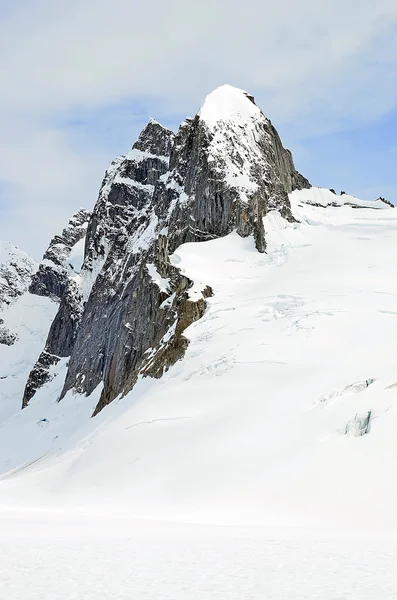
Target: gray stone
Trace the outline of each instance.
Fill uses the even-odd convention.
[[[68,264],[68,260],[72,249],[75,244],[85,237],[88,223],[91,213],[81,208],[70,220],[66,228],[63,230],[61,235],[57,235],[52,239],[48,248],[44,254],[42,263],[40,263],[38,271],[33,275],[29,290],[33,294],[41,296],[48,296],[54,299],[61,299],[65,291],[71,268]]]

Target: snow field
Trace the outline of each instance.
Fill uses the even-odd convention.
[[[269,253],[260,256],[250,240],[233,234],[221,239],[179,247],[171,260],[195,281],[191,296],[210,284],[215,291],[204,317],[186,330],[190,341],[186,355],[160,380],[141,379],[132,392],[90,419],[101,388],[88,397],[70,393],[58,404],[67,358],[53,368],[54,379],[40,390],[26,410],[20,411],[20,397],[29,371],[42,347],[57,305],[26,293],[1,316],[19,335],[18,344],[0,348],[1,368],[0,465],[0,597],[6,600],[129,600],[136,597],[142,600],[256,600],[267,598],[274,600],[397,600],[397,488],[394,475],[397,446],[397,372],[394,355],[397,332],[396,230],[397,213],[376,203],[360,208],[327,206],[336,198],[330,191],[314,189],[291,194],[293,210],[300,223],[289,224],[274,212],[265,217]],[[346,435],[348,424],[372,411],[369,432],[359,437]]]
[[[88,420],[100,390],[88,399],[71,393],[58,405],[55,399],[63,381],[56,378],[25,411],[10,418],[3,426],[7,434],[0,440],[3,480],[0,484],[5,504],[26,503],[26,489],[32,505],[64,505],[68,510],[83,507],[105,513],[115,510],[139,518],[221,524],[324,527],[328,529],[386,531],[397,529],[397,488],[391,476],[396,452],[396,373],[394,355],[397,324],[394,238],[397,217],[392,209],[354,208],[348,206],[321,208],[306,204],[321,196],[323,205],[330,192],[317,189],[291,194],[293,210],[302,223],[287,223],[275,212],[265,218],[269,254],[258,255],[250,238],[243,239],[234,233],[225,238],[179,248],[171,260],[195,281],[197,291],[209,283],[215,292],[205,316],[186,331],[191,341],[185,357],[159,381],[142,380],[127,397],[110,405],[93,420]],[[359,437],[345,435],[347,424],[357,416],[365,416],[371,411],[370,434]]]
[[[57,513],[24,513],[0,513],[0,595],[6,600],[125,600],[137,597],[141,600],[208,600],[258,600],[264,598],[275,600],[352,600],[392,600],[397,598],[396,541],[388,539],[331,539],[291,532],[275,531],[259,528],[215,527],[156,522],[143,522],[109,516],[105,518]]]

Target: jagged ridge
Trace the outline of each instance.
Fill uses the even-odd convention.
[[[86,232],[91,213],[84,209],[80,209],[70,220],[66,228],[63,230],[61,235],[56,235],[51,241],[37,272],[33,275],[29,290],[32,294],[48,296],[54,299],[60,299],[63,295],[65,291],[68,278],[74,269],[72,264],[69,262],[73,247],[86,237]]]

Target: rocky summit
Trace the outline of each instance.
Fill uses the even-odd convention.
[[[89,395],[102,383],[103,389],[94,414],[117,397],[130,391],[140,375],[158,378],[184,354],[189,340],[182,333],[194,321],[202,316],[206,307],[206,299],[214,293],[204,281],[199,294],[191,294],[193,282],[170,263],[169,257],[181,244],[216,239],[235,231],[242,237],[252,236],[258,253],[266,252],[266,240],[263,218],[269,210],[277,210],[286,220],[293,221],[288,194],[296,189],[310,188],[309,182],[295,170],[291,153],[283,147],[276,130],[248,93],[226,84],[210,94],[195,117],[184,121],[176,134],[151,119],[129,152],[115,159],[107,170],[92,214],[82,210],[74,216],[60,236],[55,235],[29,287],[31,294],[46,295],[59,302],[59,309],[51,326],[45,346],[29,376],[22,401],[23,408],[33,400],[37,390],[52,377],[51,370],[61,358],[69,357],[66,377],[60,393],[60,401],[70,389]],[[76,270],[70,258],[83,243],[82,262]]]

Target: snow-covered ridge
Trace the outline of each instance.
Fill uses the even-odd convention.
[[[71,219],[60,235],[56,235],[51,241],[49,246],[45,253],[37,271],[32,278],[32,282],[29,289],[33,293],[37,295],[45,295],[60,300],[62,297],[67,285],[68,278],[81,270],[84,258],[84,242],[91,213],[81,208]]]
[[[362,208],[383,210],[392,208],[389,204],[379,199],[374,201],[366,200],[361,200],[351,195],[345,193],[338,196],[330,190],[323,188],[313,187],[310,189],[296,190],[293,195],[294,199],[320,208],[349,206],[353,208]]]

